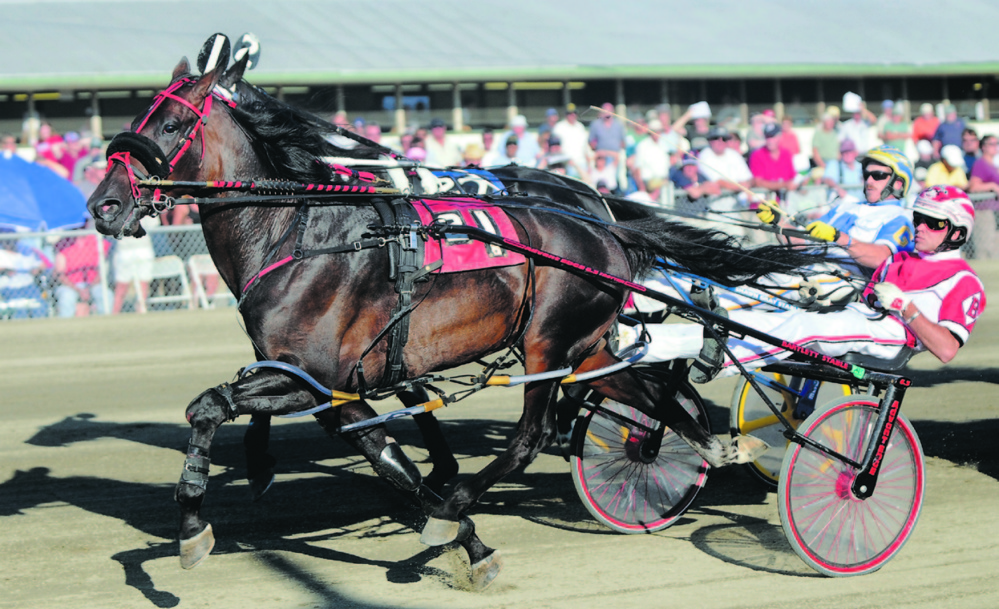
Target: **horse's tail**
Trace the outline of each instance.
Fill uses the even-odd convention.
[[[765,275],[773,273],[789,273],[806,266],[829,261],[821,251],[807,251],[804,246],[771,245],[748,248],[741,247],[735,238],[717,230],[697,228],[683,223],[667,221],[655,216],[621,223],[607,227],[625,246],[635,277],[644,274],[661,256],[695,274],[731,286],[753,283]]]

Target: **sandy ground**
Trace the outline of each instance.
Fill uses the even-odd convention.
[[[241,437],[245,420],[223,426],[213,444],[211,481],[203,514],[212,523],[219,543],[210,559],[193,571],[180,570],[175,539],[179,513],[171,498],[189,433],[183,415],[185,405],[202,390],[228,379],[253,357],[232,310],[0,324],[0,398],[4,420],[0,434],[0,607],[365,607],[570,607],[641,606],[746,607],[999,607],[999,462],[996,385],[999,380],[999,265],[978,266],[994,302],[953,364],[943,368],[927,353],[915,359],[910,370],[917,387],[908,393],[903,409],[915,425],[927,455],[927,497],[918,527],[901,553],[876,574],[833,580],[817,575],[798,559],[782,535],[775,498],[738,467],[714,471],[691,511],[674,527],[653,535],[626,536],[609,532],[592,520],[577,499],[566,463],[550,449],[525,470],[500,483],[472,512],[483,540],[504,553],[505,569],[492,587],[478,594],[464,590],[467,567],[462,552],[426,548],[418,542],[419,515],[342,442],[330,440],[310,419],[276,423],[270,451],[279,458],[277,483],[263,501],[252,503],[244,479]],[[519,414],[519,391],[496,388],[446,409],[440,416],[466,473],[477,470],[505,446]],[[727,429],[727,407],[734,379],[703,387],[716,432]],[[411,421],[393,423],[393,432],[426,472],[425,456]]]

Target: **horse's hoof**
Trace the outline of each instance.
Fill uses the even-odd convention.
[[[187,540],[180,540],[180,561],[182,569],[192,569],[201,563],[209,555],[213,548],[215,543],[211,525],[209,523],[201,533]]]
[[[249,479],[249,485],[252,493],[253,501],[258,501],[271,487],[275,479],[274,470],[268,469]]]
[[[421,543],[430,546],[441,546],[452,542],[457,539],[461,525],[460,521],[451,521],[430,517],[425,525],[420,538]]]
[[[754,462],[770,449],[770,446],[764,441],[758,438],[747,435],[741,435],[736,437],[733,441],[737,448],[735,462],[741,464]]]
[[[485,590],[494,580],[502,569],[502,558],[499,551],[497,550],[490,555],[471,565],[470,577],[472,590],[477,592]]]

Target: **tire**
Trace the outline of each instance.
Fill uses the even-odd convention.
[[[742,377],[734,390],[730,412],[730,430],[733,437],[740,435],[752,435],[766,442],[772,447],[757,460],[744,466],[758,479],[772,489],[776,489],[780,471],[788,441],[783,435],[784,427],[748,381]],[[787,391],[782,392],[763,386],[763,390],[772,401],[781,408],[781,412],[796,428],[800,422],[792,417],[797,398]],[[851,395],[851,386],[831,383],[821,383],[816,401],[816,405],[821,405],[840,397]],[[771,375],[778,382],[790,387],[795,377],[786,377],[778,373],[765,373]]]
[[[595,519],[611,529],[626,534],[650,533],[667,528],[676,522],[690,506],[707,479],[708,464],[681,439],[669,429],[665,431],[658,455],[650,461],[640,454],[641,440],[649,433],[627,421],[636,421],[648,427],[655,427],[657,422],[632,407],[606,399],[601,406],[624,417],[620,419],[597,411],[591,411],[578,419],[573,439],[572,476],[578,494],[585,507]],[[709,429],[706,409],[700,397],[692,387],[685,383],[678,391],[677,399],[705,429]]]
[[[918,437],[907,419],[899,413],[883,460],[874,494],[865,500],[857,499],[850,489],[858,470],[819,451],[794,444],[787,450],[780,475],[778,494],[780,520],[788,541],[802,560],[821,573],[835,577],[859,575],[876,571],[898,553],[913,531],[921,511],[925,481],[924,457]],[[800,425],[799,433],[856,461],[862,461],[878,415],[878,402],[870,397],[858,395],[839,399],[817,410]]]

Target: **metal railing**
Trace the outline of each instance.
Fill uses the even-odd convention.
[[[200,225],[150,227],[147,238],[116,241],[91,230],[53,231],[42,233],[0,233],[0,319],[15,319],[80,316],[233,305],[234,301],[211,263]]]

